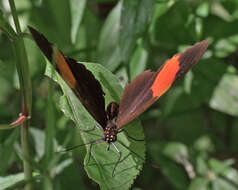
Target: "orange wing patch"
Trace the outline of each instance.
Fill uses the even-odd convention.
[[[153,97],[159,98],[161,96],[170,88],[173,83],[175,79],[176,73],[179,71],[180,67],[179,65],[180,63],[178,59],[179,59],[181,54],[177,54],[167,61],[166,62],[163,67],[158,74],[152,86]]]
[[[57,68],[62,77],[72,89],[74,89],[77,81],[76,80],[71,70],[64,57],[60,52],[61,51],[57,51],[56,62]]]

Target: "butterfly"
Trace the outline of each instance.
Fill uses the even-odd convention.
[[[58,50],[46,39],[44,35],[40,33],[35,29],[29,26],[28,27],[35,42],[49,61],[56,64],[56,69],[61,76],[63,78],[79,99],[82,104],[91,115],[103,129],[102,141],[106,142],[113,145],[115,149],[119,152],[114,143],[117,141],[117,135],[120,130],[144,112],[166,92],[170,89],[170,87],[186,73],[187,73],[190,68],[198,62],[205,52],[209,44],[208,40],[201,41],[188,48],[182,53],[178,53],[168,60],[155,72],[147,70],[135,77],[124,89],[120,104],[112,101],[105,110],[105,104],[104,93],[100,84],[91,72],[82,64],[71,58],[64,55]],[[113,170],[114,173],[115,168]]]

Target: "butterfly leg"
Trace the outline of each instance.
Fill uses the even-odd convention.
[[[119,157],[113,169],[112,173],[112,177],[116,176],[114,175],[115,173],[116,168],[118,165],[121,159],[122,153],[113,142],[111,143],[112,145],[118,153],[119,155]]]
[[[145,161],[145,159],[143,158],[134,151],[132,150],[123,143],[121,142],[123,141],[117,140],[117,142],[127,149],[134,154],[143,161]]]
[[[108,152],[110,148],[110,143],[108,143],[107,150]]]
[[[135,141],[145,141],[145,139],[137,139],[133,137],[130,136],[126,130],[122,129],[117,133],[119,133],[124,132],[128,138],[129,138]]]
[[[103,142],[105,142],[101,139],[94,141],[90,143],[87,144],[91,145],[89,147],[89,156],[88,157],[85,165],[87,165],[90,161],[91,156],[92,146],[95,144],[99,144]]]
[[[90,161],[91,155],[92,145],[94,144],[90,144],[89,147],[89,154],[87,159],[85,165],[89,165],[88,164]]]

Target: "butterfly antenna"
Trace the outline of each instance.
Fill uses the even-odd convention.
[[[88,153],[89,151],[89,155],[86,162],[86,165],[88,165],[89,161],[90,163],[91,155],[92,145],[97,144],[103,143],[104,141],[105,140],[100,139],[98,140],[97,140],[91,143],[89,149]]]
[[[117,140],[117,142],[127,149],[134,154],[143,161],[145,161],[145,159],[143,158],[138,154],[136,152],[132,150],[127,146],[123,143],[121,142],[123,141]]]
[[[145,141],[145,139],[137,139],[129,135],[129,134],[126,130],[122,129],[117,133],[119,133],[124,132],[126,136],[134,141]]]
[[[56,152],[58,153],[65,152],[63,153],[73,150],[82,146],[84,146],[92,144],[98,144],[102,142],[102,139],[100,139],[90,142],[78,145],[68,148],[64,150],[58,151]]]
[[[110,148],[110,144],[112,143],[108,143],[107,150],[108,152]]]
[[[112,177],[116,176],[115,175],[115,171],[121,159],[122,153],[117,147],[114,143],[111,143],[112,145],[118,153],[119,154],[119,158],[118,158],[117,162],[116,162],[112,172]]]

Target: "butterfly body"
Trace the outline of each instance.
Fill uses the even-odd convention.
[[[117,140],[117,136],[118,130],[116,125],[114,121],[110,120],[108,120],[106,128],[104,130],[102,139],[105,141],[110,144],[111,143],[116,141]]]

